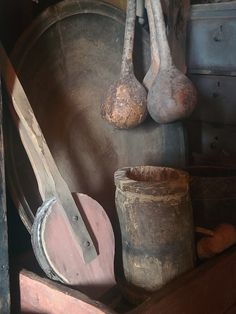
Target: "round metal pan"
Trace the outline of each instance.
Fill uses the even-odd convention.
[[[110,5],[100,1],[90,0],[82,1],[63,1],[49,8],[39,16],[19,40],[12,55],[12,60],[44,134],[51,151],[62,175],[66,181],[71,191],[85,193],[96,199],[105,208],[113,223],[115,212],[113,174],[116,169],[126,166],[147,165],[163,165],[181,167],[185,165],[185,140],[183,128],[181,123],[160,126],[152,121],[150,117],[140,126],[131,130],[118,130],[109,125],[100,117],[100,105],[109,86],[119,76],[123,44],[125,17],[122,11]],[[37,185],[28,160],[11,119],[7,123],[7,169],[11,192],[22,219],[28,230],[30,230],[35,212],[41,204],[37,189]],[[150,65],[149,35],[137,24],[134,53],[135,72],[137,77],[141,82]]]

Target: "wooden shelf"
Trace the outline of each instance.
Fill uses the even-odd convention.
[[[159,291],[154,294],[142,304],[133,310],[125,313],[136,314],[157,314],[231,314],[235,313],[236,295],[236,248],[232,248],[224,254],[204,263],[196,268],[192,271],[185,274],[172,282]],[[102,304],[89,298],[80,292],[51,281],[26,270],[20,270],[19,275],[20,299],[21,309],[22,313],[33,313],[62,314],[66,313],[75,314],[79,313],[88,314],[116,313],[114,310]]]

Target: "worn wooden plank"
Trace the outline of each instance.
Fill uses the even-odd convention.
[[[230,314],[236,313],[235,309],[236,295],[236,248],[233,248],[226,253],[202,265],[172,282],[161,290],[151,296],[148,300],[138,307],[128,314],[150,314],[154,313],[163,314]],[[99,302],[93,301],[82,293],[66,287],[62,285],[40,277],[23,269],[19,276],[21,311],[24,313],[28,312],[33,313],[48,313],[53,314],[68,313],[101,314],[114,312]]]
[[[235,104],[236,92],[235,88],[236,78],[235,76],[208,75],[191,74],[190,78],[195,85],[198,91],[200,91],[198,99],[198,103],[196,109],[191,117],[191,120],[195,120],[215,124],[235,125],[236,121],[236,109]]]
[[[236,168],[236,146],[231,144],[235,142],[236,136],[236,125],[227,125],[219,124],[207,123],[200,121],[187,121],[188,141],[189,147],[189,151],[191,151],[194,164],[199,165],[207,165],[223,167],[227,167]]]
[[[2,110],[1,83],[0,79],[0,312],[5,314],[10,313],[10,301],[9,278],[9,272],[8,249],[8,239],[6,205],[5,180],[4,157],[3,139],[2,126]]]
[[[236,298],[236,247],[226,253],[200,266],[191,272],[174,281],[155,294],[144,303],[134,310],[129,313],[132,314],[143,314],[147,313],[150,314],[154,313],[163,314],[223,314],[235,304]]]
[[[68,313],[69,314],[76,314],[80,313],[87,314],[110,314],[115,313],[104,305],[99,302],[92,300],[85,295],[77,291],[62,285],[43,278],[36,275],[26,270],[22,270],[19,274],[20,300],[21,313],[39,313],[62,314]]]
[[[235,314],[236,312],[236,305],[235,304],[231,307],[229,307],[231,308],[227,310],[224,314]]]

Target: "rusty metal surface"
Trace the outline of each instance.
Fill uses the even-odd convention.
[[[13,55],[13,60],[18,73],[49,146],[61,173],[72,192],[77,191],[90,195],[101,203],[111,218],[114,218],[114,197],[113,174],[116,169],[123,166],[144,164],[157,165],[166,165],[180,167],[184,166],[186,160],[185,137],[182,124],[178,123],[164,126],[159,126],[149,118],[139,127],[129,131],[116,129],[104,122],[100,114],[100,104],[108,87],[119,75],[123,44],[125,18],[121,11],[109,5],[96,1],[67,1],[60,3],[44,12],[18,42]],[[12,123],[8,123],[8,152],[12,183],[11,188],[17,206],[23,213],[31,208],[36,208],[40,205],[37,199],[37,186],[25,154],[18,139]],[[141,81],[148,68],[150,60],[148,34],[138,28],[135,40],[134,68],[137,78]],[[32,214],[25,218],[30,225]]]

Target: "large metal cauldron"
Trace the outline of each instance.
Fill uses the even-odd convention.
[[[64,1],[47,9],[21,37],[15,48],[12,59],[52,153],[62,175],[68,184],[72,192],[77,191],[88,194],[100,202],[112,219],[114,211],[114,195],[113,174],[116,169],[126,166],[145,165],[164,165],[182,167],[185,163],[185,155],[184,134],[182,124],[177,123],[160,127],[149,118],[139,127],[128,131],[114,129],[100,117],[100,105],[108,87],[118,76],[120,69],[125,20],[124,12],[110,5],[99,1],[90,0],[82,1]],[[8,140],[8,175],[12,194],[21,216],[27,228],[31,228],[34,212],[41,203],[38,196],[37,187],[31,168],[14,126],[9,118],[7,125]],[[135,48],[135,71],[138,79],[142,80],[148,68],[150,63],[148,34],[137,25]]]

